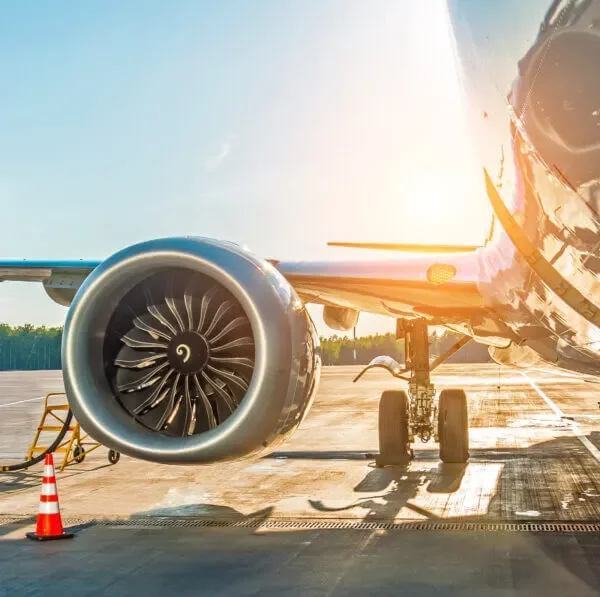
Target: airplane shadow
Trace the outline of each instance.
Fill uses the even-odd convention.
[[[468,521],[515,521],[515,509],[539,510],[537,521],[555,518],[555,506],[549,504],[549,497],[539,485],[544,482],[551,488],[554,482],[549,473],[565,476],[578,474],[573,468],[579,466],[587,479],[578,481],[580,494],[573,496],[572,513],[566,512],[563,521],[587,513],[586,521],[596,512],[600,514],[600,497],[594,498],[600,479],[600,467],[577,439],[563,437],[524,448],[502,448],[486,451],[474,450],[470,463],[463,465],[432,464],[435,453],[418,454],[419,460],[407,466],[376,468],[371,465],[355,463],[351,469],[363,472],[347,492],[342,494],[348,501],[333,501],[327,493],[312,494],[307,490],[306,499],[314,514],[306,519],[324,520],[351,519],[357,521],[392,521],[397,518],[437,521],[458,521],[439,506],[456,493],[455,501],[461,502],[461,491],[468,490],[464,483],[479,485],[477,475],[493,470],[494,476],[488,487],[493,488],[485,515],[476,513],[468,517]],[[458,552],[473,539],[484,553],[496,554],[477,582],[490,582],[492,586],[509,590],[517,574],[521,583],[533,583],[543,578],[543,570],[526,565],[533,553],[544,554],[544,561],[563,568],[593,588],[600,586],[600,564],[590,559],[600,548],[600,540],[593,534],[565,535],[550,533],[526,533],[517,542],[504,540],[507,551],[494,547],[496,539],[490,534],[456,534],[456,545],[450,533],[433,531],[426,536],[419,534],[421,545],[428,544],[435,557],[443,561],[443,548],[435,544],[455,545]],[[175,519],[174,527],[237,527],[237,532],[254,535],[262,523],[276,519],[277,502],[286,496],[277,495],[265,503],[265,507],[247,514],[227,505],[200,500],[196,503],[139,511],[130,517],[134,527],[136,519],[168,517]],[[247,557],[259,550],[265,560],[276,553],[301,548],[325,554],[350,544],[361,536],[351,529],[324,528],[317,531],[279,528],[280,533],[269,534],[269,542],[243,543],[237,552],[233,546],[238,534],[228,535],[232,545],[231,552],[222,551],[211,564],[224,558]],[[413,531],[383,531],[380,535],[373,536],[368,553],[385,558],[390,548],[395,550],[408,549],[415,536]],[[330,460],[343,459],[367,460],[369,452],[357,450],[324,452],[320,454]],[[268,457],[296,457],[317,460],[319,452],[277,453]],[[35,520],[31,518],[0,526],[1,536]],[[421,508],[430,497],[437,505],[433,512]],[[419,581],[432,588],[437,587],[433,578],[421,577]],[[28,484],[30,473],[20,472],[19,483]],[[185,518],[203,519],[208,523],[186,524]],[[564,468],[555,462],[560,455],[564,460]],[[358,552],[349,550],[347,555],[354,557]],[[600,441],[600,434],[595,434],[593,441]]]
[[[422,517],[432,520],[437,520],[441,518],[409,501],[415,497],[422,488],[429,493],[453,493],[459,489],[467,467],[467,464],[446,464],[440,463],[432,475],[424,474],[422,470],[411,470],[410,465],[381,468],[373,468],[354,488],[354,493],[371,493],[379,495],[363,498],[358,498],[347,505],[334,507],[328,506],[321,500],[308,500],[312,508],[321,512],[341,512],[348,511],[358,508],[367,509],[367,513],[363,515],[363,520],[394,520],[405,508]]]
[[[431,464],[435,453],[418,454],[419,460],[406,466],[376,468],[372,465],[354,485],[346,503],[308,493],[307,501],[314,514],[306,519],[325,520],[351,519],[357,522],[407,520],[442,522],[544,522],[570,521],[591,522],[600,519],[600,467],[576,437],[561,437],[522,448],[505,447],[488,450],[473,450],[468,464]],[[532,585],[543,582],[546,566],[558,567],[596,591],[600,585],[600,562],[593,558],[600,548],[600,539],[593,533],[526,532],[515,539],[508,539],[506,533],[498,532],[497,536],[487,533],[474,534],[483,552],[495,555],[483,573],[488,588],[513,589],[513,583]],[[262,522],[276,519],[276,500],[261,510],[245,515],[229,506],[203,503],[140,512],[132,517],[168,516],[179,517],[191,516],[213,519],[211,526],[229,526],[232,521],[253,535]],[[487,481],[491,492],[484,514],[480,508],[468,516],[458,516],[444,509],[445,498],[466,490],[465,483],[478,483],[478,474],[485,475],[492,471],[493,481]],[[277,452],[265,457],[313,460],[367,460],[371,455],[368,451],[294,452]],[[353,540],[352,530],[330,528],[317,531],[323,545],[346,545]],[[383,531],[382,540],[374,540],[371,554],[380,553],[381,546],[399,545],[415,537],[411,530],[398,536],[397,543],[392,532]],[[560,492],[555,488],[556,476],[562,475],[575,489],[568,505],[555,504]],[[310,530],[290,529],[283,536],[281,545],[274,543],[274,549],[304,541]],[[472,535],[461,533],[456,535],[456,548],[459,552]],[[437,541],[442,539],[438,531],[429,533],[433,553]],[[455,513],[462,512],[462,498],[459,493],[454,500],[459,505]],[[422,507],[430,499],[437,505],[433,511]],[[595,442],[600,442],[600,432],[588,436]],[[538,568],[528,565],[533,556],[539,564]],[[497,541],[504,547],[495,547]]]

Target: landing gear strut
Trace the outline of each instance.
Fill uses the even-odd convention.
[[[468,336],[461,338],[457,343],[431,363],[429,359],[428,323],[421,319],[407,321],[397,320],[397,336],[405,339],[405,369],[389,357],[378,357],[358,375],[355,381],[371,367],[382,367],[388,370],[393,376],[408,382],[408,395],[402,391],[387,391],[382,394],[379,410],[379,434],[380,452],[376,460],[377,466],[407,464],[413,456],[411,445],[416,436],[424,443],[433,439],[440,442],[440,459],[447,463],[465,463],[469,457],[468,444],[468,419],[466,395],[463,390],[445,390],[440,393],[438,405],[435,401],[435,389],[430,379],[430,372],[471,340]]]

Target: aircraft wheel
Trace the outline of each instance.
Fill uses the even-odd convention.
[[[378,467],[389,465],[404,465],[410,461],[412,454],[409,441],[409,400],[405,391],[384,391],[381,396],[379,407],[379,442],[380,454],[375,460]]]
[[[467,400],[465,392],[460,389],[449,389],[441,391],[439,401],[438,426],[438,432],[440,447],[440,459],[446,463],[466,463],[469,457],[469,446]]]

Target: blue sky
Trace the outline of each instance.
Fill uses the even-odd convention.
[[[0,205],[3,221],[0,249],[1,258],[102,258],[127,245],[151,237],[192,234],[224,238],[245,244],[261,256],[285,259],[357,258],[357,252],[327,249],[326,240],[351,240],[480,243],[489,225],[489,209],[479,186],[473,183],[443,1],[272,0],[212,2],[133,1],[0,3]],[[0,284],[0,321],[57,324],[64,318],[65,310],[52,304],[36,285],[6,283]],[[366,316],[358,327],[361,334],[386,329],[387,324]]]

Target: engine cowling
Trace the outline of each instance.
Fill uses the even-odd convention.
[[[348,331],[354,328],[358,321],[359,315],[359,311],[353,309],[326,305],[323,310],[323,319],[327,326],[334,330],[343,331]]]
[[[91,436],[108,447],[135,457],[158,462],[181,464],[206,463],[254,455],[281,442],[295,430],[309,409],[317,387],[320,370],[319,341],[309,315],[293,289],[272,265],[233,244],[200,238],[168,238],[141,243],[118,252],[95,269],[77,292],[66,319],[62,350],[65,387],[74,416]]]
[[[511,343],[508,347],[500,348],[493,346],[488,346],[488,351],[491,358],[497,363],[501,365],[522,368],[530,368],[540,363],[541,359],[538,353],[528,346]]]

